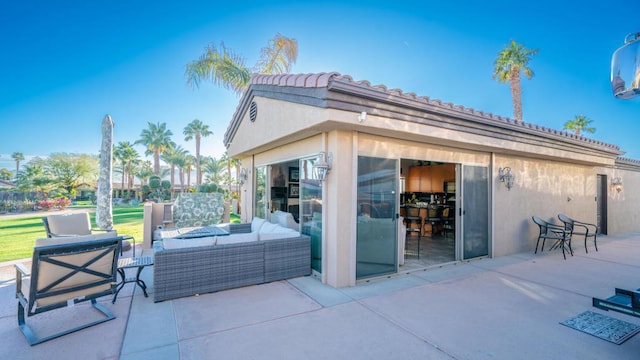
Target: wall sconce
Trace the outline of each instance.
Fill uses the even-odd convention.
[[[313,168],[315,179],[321,181],[325,181],[327,174],[331,168],[332,156],[329,152],[328,156],[325,152],[320,152],[318,155],[318,163],[314,164]]]
[[[244,184],[248,179],[248,172],[246,168],[242,168],[239,175],[239,182],[240,186],[244,185]]]
[[[622,185],[623,185],[621,180],[620,177],[614,177],[611,182],[611,186],[615,188],[615,189],[618,193],[622,191]]]
[[[499,181],[503,182],[508,190],[510,190],[513,186],[514,180],[514,176],[511,172],[511,168],[510,167],[507,167],[503,168],[499,168],[498,177],[499,177]]]

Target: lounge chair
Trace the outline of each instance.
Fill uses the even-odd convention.
[[[597,246],[597,237],[598,229],[597,225],[578,221],[571,218],[563,214],[559,214],[558,217],[564,224],[566,229],[571,232],[572,235],[577,235],[584,236],[584,242],[585,250],[588,254],[587,242],[588,238],[592,237],[594,242],[595,250],[598,251]]]
[[[18,325],[31,346],[114,319],[115,315],[102,305],[97,303],[97,298],[113,294],[116,284],[116,273],[122,238],[109,236],[110,234],[84,236],[38,239],[34,249],[30,274],[22,264],[16,264],[16,297],[18,301]],[[25,313],[27,317],[76,304],[85,301],[91,301],[92,306],[105,316],[104,317],[77,327],[46,336],[39,336],[26,324]],[[75,309],[88,309],[82,306]]]

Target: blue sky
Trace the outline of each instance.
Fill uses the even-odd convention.
[[[626,157],[640,159],[640,148],[636,139],[640,129],[640,99],[618,100],[611,95],[609,73],[612,53],[622,44],[626,33],[640,31],[640,2],[632,0],[617,1],[615,9],[607,2],[541,1],[531,2],[497,1],[364,1],[357,3],[302,1],[239,2],[222,5],[217,1],[139,1],[22,0],[0,2],[0,130],[0,167],[15,168],[9,154],[19,151],[30,157],[62,152],[98,154],[100,146],[100,123],[105,114],[113,116],[115,141],[136,141],[148,122],[166,122],[176,142],[195,154],[194,142],[185,143],[182,131],[187,123],[197,118],[208,124],[215,134],[203,140],[203,154],[218,157],[225,151],[222,138],[240,97],[207,82],[195,91],[185,84],[184,66],[197,57],[209,43],[223,43],[245,57],[247,65],[256,64],[260,49],[277,33],[299,40],[299,56],[292,73],[339,71],[354,78],[504,116],[513,117],[509,86],[492,80],[493,62],[498,52],[512,39],[541,52],[529,63],[535,74],[534,80],[523,80],[523,121],[557,129],[580,113],[590,118],[597,131],[588,137],[620,146]]]

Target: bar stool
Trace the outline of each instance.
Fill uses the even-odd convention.
[[[417,257],[420,258],[420,243],[422,235],[422,228],[423,218],[419,214],[419,208],[415,207],[406,207],[405,210],[406,215],[405,218],[406,226],[405,243],[405,247],[408,247],[408,242],[409,238],[413,237],[413,234],[417,234]]]

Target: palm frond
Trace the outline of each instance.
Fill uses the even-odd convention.
[[[261,49],[261,56],[256,66],[256,70],[260,73],[265,74],[277,74],[288,73],[290,70],[292,65],[296,62],[298,53],[298,44],[296,39],[284,37],[278,33],[269,41],[269,45]]]
[[[218,50],[214,44],[208,46],[203,54],[197,59],[187,64],[185,71],[185,75],[187,79],[187,84],[195,88],[199,87],[201,81],[210,81],[229,90],[239,93],[248,85],[250,77],[250,71],[245,64],[245,59],[225,47],[223,42]]]

